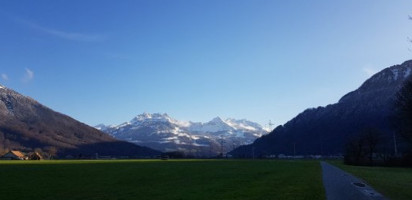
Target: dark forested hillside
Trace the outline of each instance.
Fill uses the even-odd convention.
[[[410,76],[412,68],[412,61],[407,61],[400,65],[397,65],[387,68],[376,74],[362,84],[360,88],[343,96],[338,103],[333,104],[323,107],[308,109],[303,112],[285,124],[274,129],[271,133],[256,140],[253,144],[239,147],[230,153],[238,157],[245,157],[269,155],[277,154],[298,155],[303,155],[318,154],[323,155],[342,154],[346,143],[352,138],[356,137],[363,130],[369,128],[374,128],[379,129],[382,134],[379,137],[379,147],[381,151],[394,152],[394,141],[393,137],[394,129],[390,119],[393,113],[394,101],[397,93],[406,79]],[[400,144],[400,148],[402,148],[402,139],[398,137]]]
[[[27,150],[27,151],[39,148],[45,151],[52,149],[62,156],[69,155],[94,155],[97,153],[101,155],[124,156],[144,156],[158,154],[158,152],[153,150],[125,142],[121,142],[102,132],[96,129],[79,122],[65,115],[55,112],[32,99],[21,95],[14,91],[0,85],[0,150],[11,149]]]

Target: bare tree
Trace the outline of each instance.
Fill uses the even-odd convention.
[[[42,154],[40,153],[43,153],[42,149],[40,148],[36,148],[35,147],[34,152]]]
[[[345,163],[349,164],[362,165],[373,165],[374,154],[377,153],[377,147],[381,133],[379,130],[372,128],[364,129],[358,134],[358,136],[349,141],[346,147]]]
[[[365,141],[367,150],[366,148],[369,160],[369,164],[372,165],[373,163],[373,154],[376,153],[377,147],[377,145],[379,141],[379,136],[381,135],[380,131],[376,129],[371,128],[369,129],[364,130],[363,135],[364,133],[363,137]]]
[[[47,147],[45,148],[50,157],[50,159],[52,159],[57,156],[57,151],[58,151],[56,147],[52,146]]]
[[[7,153],[8,150],[4,148],[2,147],[4,146],[0,146],[0,156],[5,155],[3,154]]]

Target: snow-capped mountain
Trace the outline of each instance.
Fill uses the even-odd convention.
[[[101,124],[96,126],[96,128],[110,134],[116,138],[156,149],[162,151],[182,151],[189,155],[198,156],[214,156],[222,152],[226,152],[240,145],[249,144],[253,142],[256,138],[268,133],[261,125],[244,119],[242,120],[229,119],[223,120],[217,117],[206,123],[198,122],[188,122],[176,120],[165,114],[153,113],[155,114],[143,113],[129,121],[116,126],[106,126]]]

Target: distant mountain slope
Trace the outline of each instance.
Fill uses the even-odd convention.
[[[36,148],[46,149],[52,147],[57,149],[57,153],[62,156],[69,155],[75,156],[80,155],[95,155],[96,152],[101,155],[130,156],[144,156],[158,154],[159,152],[132,144],[119,141],[104,133],[96,129],[79,122],[65,115],[56,112],[42,105],[36,101],[28,97],[23,96],[12,90],[0,85],[0,148],[5,149],[11,149],[32,150]]]
[[[197,156],[214,156],[222,152],[227,152],[235,147],[253,142],[256,138],[260,137],[268,132],[262,128],[259,124],[245,120],[239,120],[231,119],[223,120],[217,117],[207,123],[195,122],[184,122],[173,119],[166,114],[155,113],[155,114],[144,113],[136,117],[130,121],[117,126],[111,126],[99,125],[95,127],[110,134],[116,138],[152,148],[162,151],[182,151],[190,155]]]
[[[363,129],[372,127],[380,129],[384,134],[380,136],[380,145],[388,152],[393,152],[393,131],[390,124],[389,117],[392,113],[395,95],[399,90],[405,80],[410,76],[412,69],[412,61],[407,61],[400,65],[397,65],[387,68],[376,74],[362,84],[360,88],[343,96],[338,103],[322,107],[308,109],[303,112],[282,126],[278,127],[269,134],[258,139],[254,143],[250,145],[239,147],[230,153],[239,157],[251,157],[253,153],[256,156],[277,154],[298,155],[321,154],[326,155],[343,153],[344,147],[348,140],[358,134]]]

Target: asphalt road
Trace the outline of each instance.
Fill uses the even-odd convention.
[[[322,169],[323,175],[323,182],[326,192],[327,200],[380,200],[387,199],[380,194],[371,187],[367,185],[364,181],[336,167],[325,162],[321,162]]]

